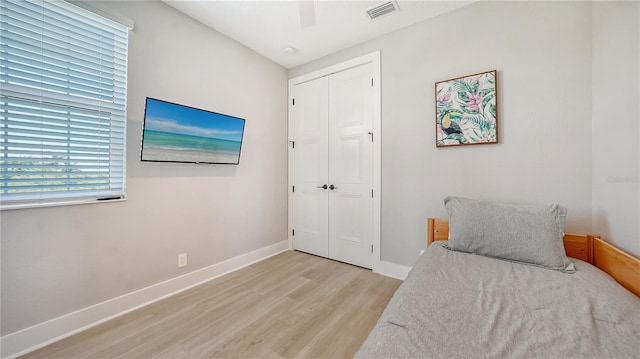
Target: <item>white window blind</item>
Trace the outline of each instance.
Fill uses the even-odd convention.
[[[128,28],[120,24],[63,1],[21,0],[1,0],[0,5],[0,204],[3,209],[37,205],[63,204],[125,197],[126,72],[127,68]]]

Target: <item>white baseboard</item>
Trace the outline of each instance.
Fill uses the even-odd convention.
[[[0,338],[0,358],[14,358],[27,353],[84,330],[167,297],[191,288],[218,277],[280,253],[289,249],[289,241],[283,241],[180,276],[150,286],[88,307],[4,336]]]
[[[412,267],[402,265],[390,262],[385,261],[381,261],[373,268],[373,272],[389,277],[396,278],[396,279],[405,280],[408,274]]]

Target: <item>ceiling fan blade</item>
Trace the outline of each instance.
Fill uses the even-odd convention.
[[[300,25],[302,28],[311,27],[316,25],[315,4],[313,0],[298,0],[299,16],[300,21]]]

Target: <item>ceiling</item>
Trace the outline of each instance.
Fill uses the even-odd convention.
[[[385,1],[347,0],[340,1],[308,0],[253,1],[207,0],[162,0],[167,4],[246,46],[279,64],[289,69],[377,37],[467,5],[475,1],[464,1],[396,0],[399,11],[374,20],[370,19],[365,10]],[[288,55],[283,51],[287,47],[293,47],[296,51]]]

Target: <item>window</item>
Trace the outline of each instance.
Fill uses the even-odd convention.
[[[1,0],[0,8],[0,205],[3,209],[56,204],[78,203],[125,197],[126,82],[128,30],[125,26],[63,1]]]

